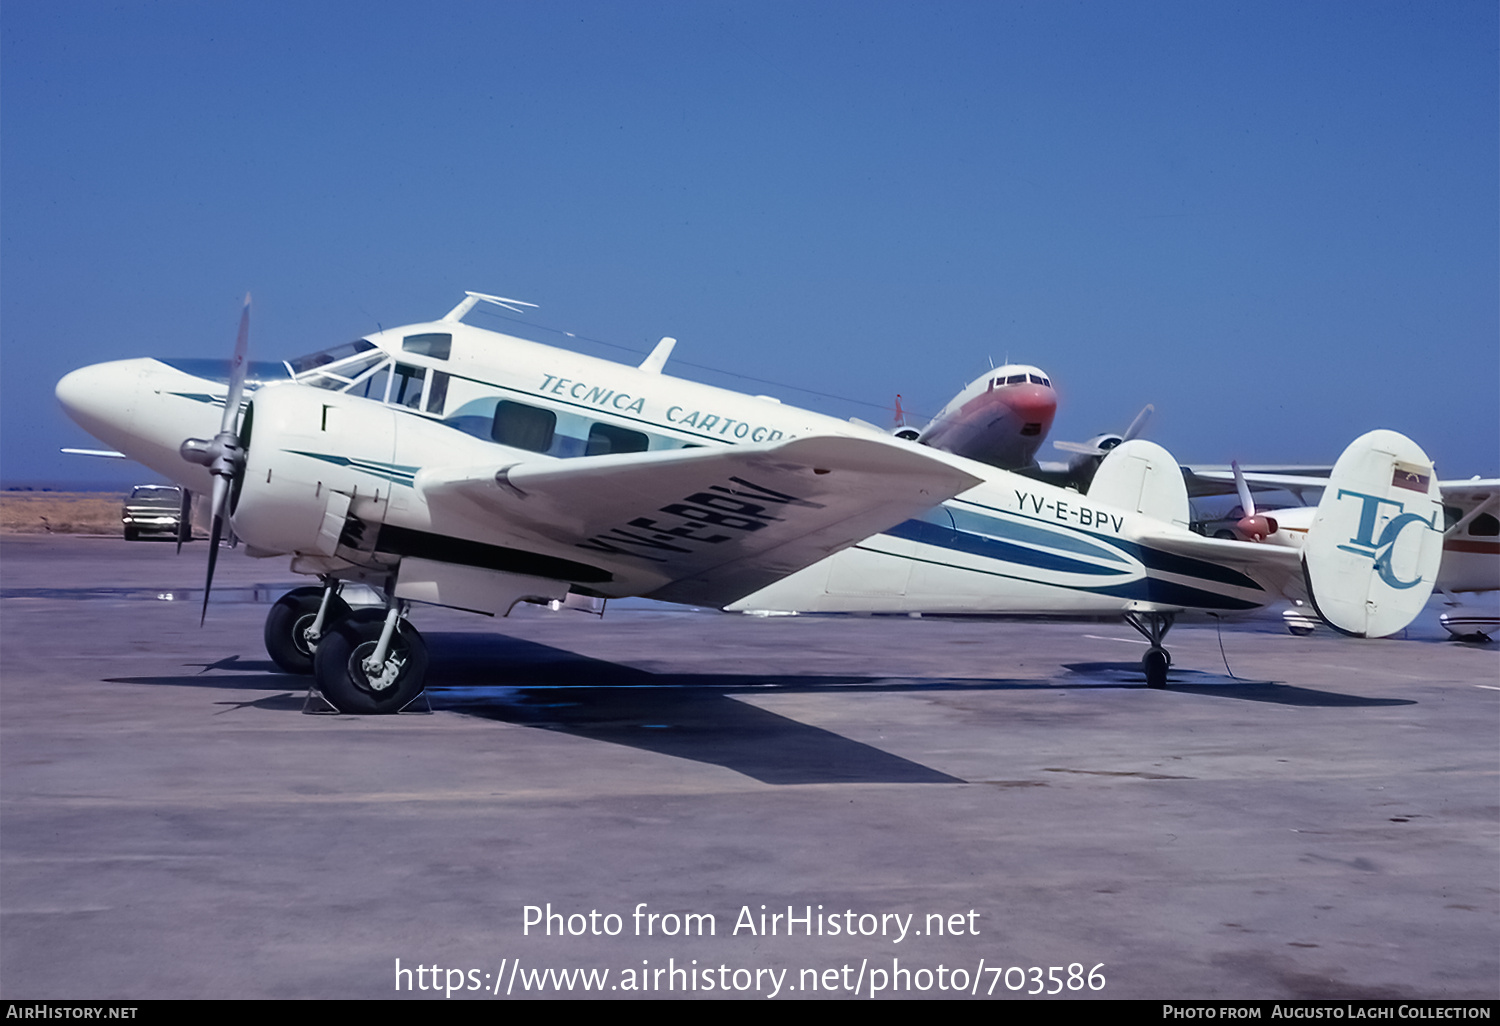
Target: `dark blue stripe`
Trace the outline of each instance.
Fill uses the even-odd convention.
[[[1263,603],[1234,598],[1180,584],[1147,577],[1131,582],[1113,585],[1083,586],[1058,584],[1040,581],[1033,578],[968,567],[889,552],[858,544],[855,548],[884,555],[951,569],[1079,592],[1203,609],[1221,609],[1227,611],[1239,611],[1259,608]]]
[[[1120,576],[1125,570],[1109,567],[1102,567],[1053,552],[1047,552],[976,534],[956,530],[929,522],[908,520],[883,533],[891,536],[996,560],[1054,571],[1093,575]]]

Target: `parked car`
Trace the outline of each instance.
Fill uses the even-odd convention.
[[[133,488],[124,505],[122,516],[124,539],[133,541],[148,536],[152,536],[175,540],[182,528],[183,516],[183,489],[177,486],[161,485],[141,485]]]

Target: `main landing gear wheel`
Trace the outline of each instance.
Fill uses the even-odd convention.
[[[399,712],[423,691],[428,661],[426,645],[418,631],[403,619],[399,619],[385,658],[379,668],[373,671],[367,664],[376,651],[382,635],[386,614],[379,610],[362,610],[349,616],[324,635],[317,647],[314,663],[317,686],[327,700],[341,712],[349,714],[386,714]]]
[[[292,590],[276,601],[267,616],[264,631],[265,648],[275,664],[287,673],[306,675],[314,673],[314,646],[307,640],[306,631],[314,622],[321,605],[324,589],[315,585]],[[339,596],[331,596],[323,627],[324,637],[340,622],[350,616],[350,607]]]

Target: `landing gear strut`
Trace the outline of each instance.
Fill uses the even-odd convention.
[[[1162,641],[1172,626],[1175,619],[1175,612],[1146,612],[1126,611],[1124,619],[1151,643],[1142,660],[1142,668],[1149,688],[1162,688],[1166,685],[1167,671],[1171,663],[1170,655],[1162,645]]]
[[[427,648],[420,634],[405,619],[407,603],[391,599],[386,610],[363,609],[347,616],[319,640],[313,662],[317,686],[325,698],[340,712],[354,714],[384,714],[400,712],[423,692],[428,661]]]

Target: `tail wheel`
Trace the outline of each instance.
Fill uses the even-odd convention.
[[[315,620],[321,604],[324,589],[315,585],[292,590],[281,597],[272,607],[267,616],[264,631],[264,643],[267,652],[279,668],[288,673],[305,675],[314,673],[314,646],[308,642],[305,632]],[[350,615],[350,607],[339,596],[332,596],[323,627],[323,635]]]
[[[1162,688],[1166,686],[1167,673],[1170,663],[1170,658],[1166,651],[1159,647],[1151,647],[1142,659],[1142,667],[1145,674],[1148,688]]]
[[[371,673],[364,663],[375,653],[383,629],[384,613],[379,610],[362,610],[349,616],[324,635],[317,647],[314,663],[317,684],[326,699],[341,712],[351,714],[386,714],[399,712],[423,691],[428,662],[427,647],[418,631],[404,620],[400,620],[379,673]]]

